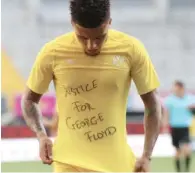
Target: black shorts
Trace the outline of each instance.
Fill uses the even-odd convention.
[[[181,147],[180,146],[180,144],[185,143],[190,143],[190,138],[189,129],[188,127],[178,128],[172,127],[174,128],[171,128],[172,143],[174,147],[175,146],[177,148]]]

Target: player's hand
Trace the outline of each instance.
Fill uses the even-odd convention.
[[[137,160],[135,165],[134,172],[149,172],[150,168],[149,170],[150,166],[150,160],[149,159],[145,157],[141,157],[141,158]]]
[[[52,156],[52,148],[53,144],[51,140],[46,136],[43,136],[39,138],[39,151],[40,157],[42,161],[44,164],[48,164],[48,165],[52,164],[53,161]]]

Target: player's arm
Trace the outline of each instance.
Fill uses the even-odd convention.
[[[164,106],[162,114],[162,129],[164,133],[167,133],[169,130],[169,112],[171,108],[170,100],[168,97],[166,100],[165,98]]]
[[[165,109],[162,114],[162,128],[163,132],[168,132],[169,126],[169,114],[168,110]]]
[[[162,109],[160,100],[156,91],[160,84],[155,70],[148,54],[145,48],[142,43],[137,40],[136,39],[132,50],[131,61],[132,65],[131,66],[131,77],[132,77],[138,91],[138,92],[142,99],[145,106],[144,126],[145,132],[145,138],[143,156],[145,158],[150,158],[152,154],[153,149],[160,131],[161,117],[161,111]]]
[[[42,117],[40,109],[38,104],[41,97],[47,90],[51,81],[53,78],[53,60],[52,56],[48,47],[48,45],[46,45],[40,52],[37,57],[30,74],[29,78],[28,78],[26,91],[24,92],[21,104],[24,118],[27,124],[31,129],[32,131],[36,133],[37,137],[39,138],[46,135],[45,129],[42,121]]]
[[[145,106],[144,121],[145,136],[144,149],[143,156],[147,158],[150,158],[158,136],[160,131],[161,123],[161,112],[162,110],[161,103],[155,90],[152,91],[145,94],[141,95],[141,97]]]
[[[31,129],[36,134],[38,139],[46,136],[46,132],[42,121],[42,117],[40,109],[38,103],[39,105],[39,101],[42,95],[34,92],[31,89],[27,88],[23,96],[22,102],[21,102],[23,114],[25,120],[27,124]]]

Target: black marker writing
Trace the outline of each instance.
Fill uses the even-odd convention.
[[[69,96],[67,95],[71,95],[75,96],[78,95],[83,92],[88,92],[96,88],[97,88],[97,80],[93,80],[93,81],[87,84],[76,86],[78,87],[64,87],[65,93],[65,97]]]
[[[72,103],[74,107],[72,108],[75,110],[79,112],[90,111],[95,109],[96,108],[92,108],[92,106],[88,103],[81,104],[79,101],[74,102]]]
[[[87,135],[87,139],[91,142],[99,140],[109,136],[113,136],[116,132],[116,127],[112,126],[109,127],[108,127],[104,130],[100,131],[102,132],[95,132],[89,131],[84,134],[86,137]]]
[[[66,120],[66,124],[68,128],[73,130],[77,130],[87,127],[93,126],[98,124],[98,123],[103,121],[104,120],[102,115],[100,112],[97,116],[89,117],[91,118],[86,118],[82,120],[79,120],[73,121],[71,117],[67,117]]]

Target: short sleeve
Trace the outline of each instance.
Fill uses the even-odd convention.
[[[132,51],[130,56],[131,56],[132,61],[131,70],[131,76],[135,84],[139,94],[142,95],[147,93],[159,87],[160,85],[160,83],[157,74],[149,56],[144,46],[140,41],[135,39],[134,42],[133,46],[131,50]]]
[[[44,94],[48,89],[50,83],[53,78],[53,68],[52,70],[53,64],[53,58],[50,52],[51,52],[49,47],[47,46],[49,45],[45,45],[39,53],[32,68],[30,75],[27,82],[27,87],[33,91],[39,94]]]

